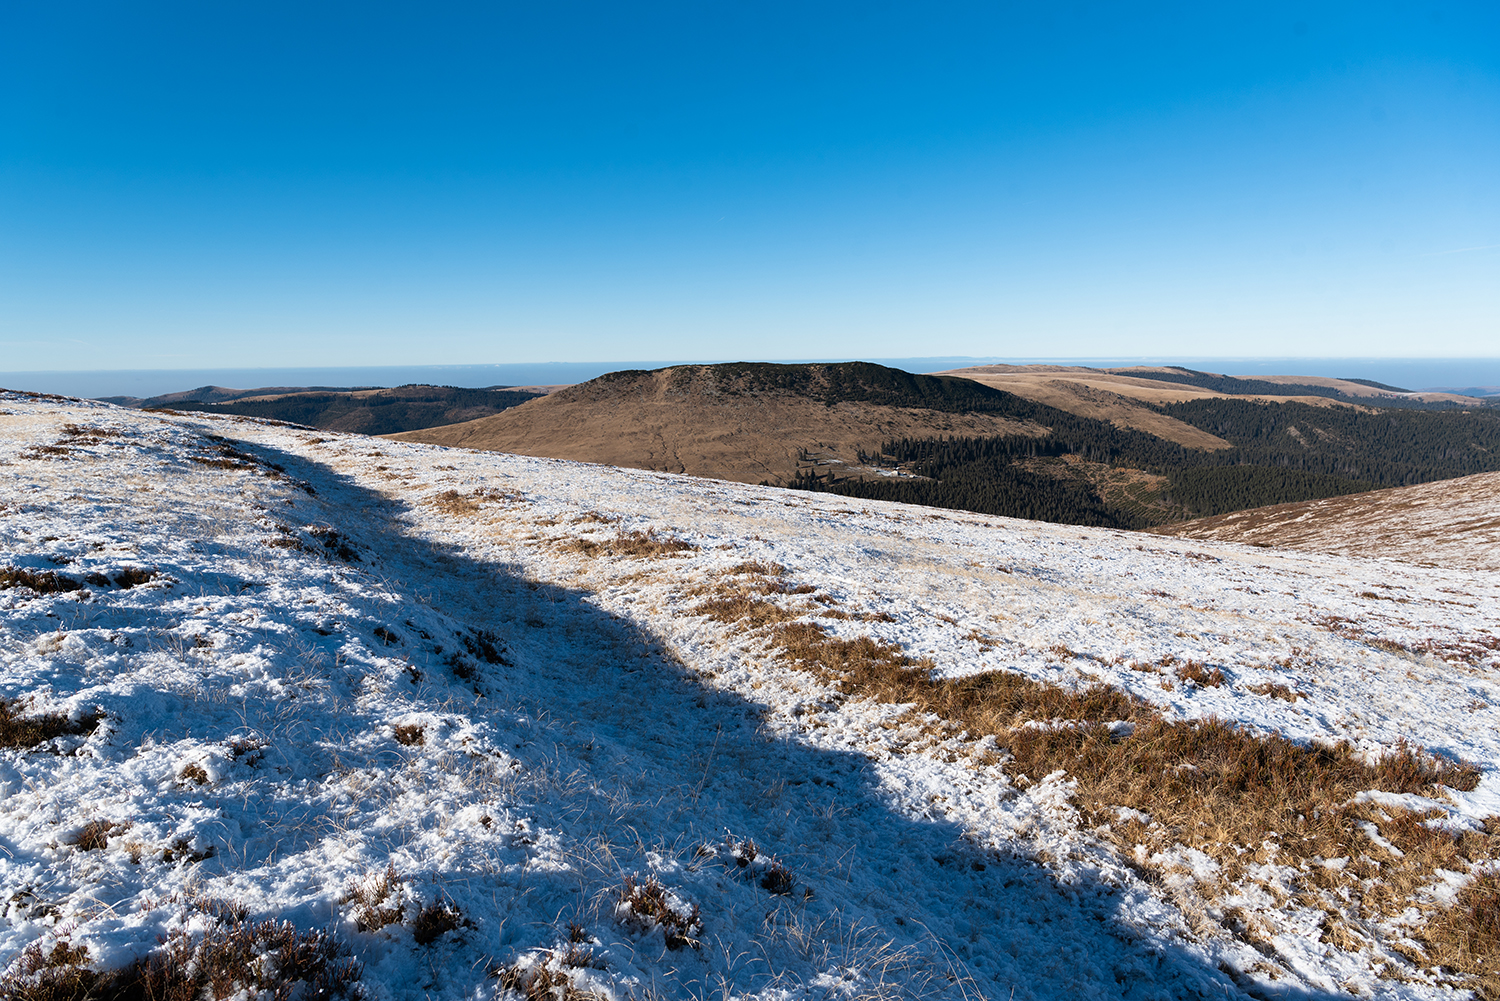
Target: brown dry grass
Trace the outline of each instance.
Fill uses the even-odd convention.
[[[1294,703],[1300,698],[1305,698],[1307,694],[1277,683],[1267,682],[1257,685],[1246,686],[1246,690],[1256,694]]]
[[[389,863],[385,871],[369,875],[362,880],[350,883],[339,902],[343,904],[353,904],[353,914],[358,930],[362,932],[374,931],[402,920],[404,908],[399,899],[403,881],[394,868],[394,863]]]
[[[455,516],[469,516],[478,513],[485,503],[513,503],[525,500],[524,493],[513,489],[479,488],[464,494],[452,489],[443,492],[429,499],[428,503],[443,513]]]
[[[491,969],[488,975],[497,980],[502,991],[518,995],[525,1001],[602,1001],[603,995],[577,988],[566,970],[584,968],[594,964],[593,950],[574,944],[567,952],[560,955],[550,950],[543,952],[533,963],[526,965],[519,963]]]
[[[6,567],[0,569],[0,590],[24,587],[41,594],[69,592],[82,589],[83,585],[78,581],[51,571],[35,571],[24,568]]]
[[[1500,958],[1496,943],[1500,941],[1500,874],[1493,871],[1480,876],[1462,891],[1452,907],[1440,911],[1431,918],[1422,936],[1430,951],[1430,958],[1446,969],[1471,977],[1479,995],[1487,1001],[1500,1000]]]
[[[110,837],[129,829],[131,825],[129,822],[117,823],[95,819],[86,825],[81,832],[71,839],[69,843],[83,851],[102,850],[106,849]]]
[[[420,945],[428,945],[447,933],[469,925],[461,912],[451,901],[439,900],[421,908],[413,921],[412,930],[414,940]]]
[[[650,559],[676,555],[687,552],[697,551],[699,547],[682,539],[669,535],[658,535],[655,529],[651,528],[644,531],[620,532],[612,538],[597,540],[581,537],[564,540],[557,547],[564,552],[577,552],[587,557],[596,558],[604,556],[627,559]]]
[[[628,875],[619,891],[619,913],[626,922],[640,927],[643,931],[662,930],[666,946],[673,951],[686,946],[697,948],[701,945],[694,936],[702,932],[702,922],[699,907],[695,903],[685,915],[670,904],[668,889],[652,875],[641,881]]]
[[[1225,677],[1219,668],[1207,668],[1202,662],[1194,661],[1186,661],[1176,666],[1173,673],[1180,681],[1193,683],[1201,687],[1222,687],[1225,683]]]
[[[75,721],[63,714],[51,713],[32,716],[20,715],[20,702],[0,699],[0,748],[31,749],[59,736],[92,734],[104,718],[104,714],[98,710],[82,716]]]
[[[359,982],[363,969],[329,933],[302,930],[286,922],[248,922],[242,909],[200,901],[199,906],[216,924],[197,938],[182,931],[173,932],[154,952],[116,970],[99,971],[89,967],[87,949],[59,939],[49,951],[33,941],[0,981],[0,999],[10,1001],[221,1001],[246,994],[274,1001],[290,1001],[297,996],[330,999],[363,997]]]
[[[400,744],[407,746],[425,746],[425,728],[417,724],[396,725],[393,729],[393,737]]]
[[[1328,912],[1325,937],[1352,939],[1346,918],[1390,917],[1419,901],[1438,870],[1468,871],[1500,856],[1500,831],[1454,833],[1425,825],[1423,816],[1353,801],[1366,790],[1441,796],[1441,786],[1471,791],[1478,783],[1479,770],[1402,743],[1374,762],[1363,759],[1350,745],[1304,746],[1281,736],[1252,732],[1226,720],[1171,720],[1145,701],[1101,683],[1073,689],[999,671],[950,680],[932,677],[932,662],[911,658],[897,645],[865,637],[845,639],[749,593],[737,596],[732,620],[762,627],[783,663],[829,680],[847,695],[912,706],[914,713],[934,716],[977,737],[993,734],[1007,751],[1004,769],[1022,787],[1060,769],[1077,782],[1075,801],[1082,822],[1100,832],[1153,881],[1168,875],[1176,849],[1200,849],[1220,865],[1220,888],[1252,877],[1248,865],[1273,861],[1292,870],[1291,882],[1300,903]],[[1428,946],[1426,961],[1483,980],[1500,970],[1500,936],[1485,938],[1466,931],[1476,921],[1490,920],[1497,905],[1492,881],[1482,877],[1455,909],[1437,910],[1420,937]],[[1223,685],[1223,673],[1198,663],[1171,661],[1176,677],[1202,685]],[[1366,831],[1369,823],[1403,855],[1386,853]],[[1148,817],[1119,821],[1119,806]],[[1267,693],[1281,697],[1281,686],[1267,686]],[[1347,858],[1341,869],[1322,863]],[[708,615],[712,602],[693,610]],[[1133,724],[1128,736],[1116,724]],[[1201,888],[1211,898],[1219,887]]]

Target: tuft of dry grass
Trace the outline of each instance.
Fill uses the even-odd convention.
[[[400,900],[403,881],[396,871],[392,861],[384,871],[366,876],[363,880],[350,883],[339,902],[343,904],[354,904],[353,915],[358,930],[362,932],[374,931],[402,920],[404,907]]]
[[[75,721],[60,713],[49,713],[36,716],[22,716],[19,712],[19,701],[10,701],[0,698],[0,748],[31,749],[60,736],[92,734],[106,716],[99,709],[84,715]]]
[[[1305,698],[1307,694],[1277,683],[1267,682],[1257,685],[1246,686],[1246,690],[1256,694],[1294,703],[1300,698]]]
[[[1222,687],[1227,679],[1219,668],[1208,668],[1200,661],[1187,661],[1177,665],[1174,670],[1174,674],[1180,681],[1192,683],[1201,687]]]
[[[393,737],[400,744],[407,746],[425,746],[425,728],[417,724],[396,725],[393,729]]]
[[[753,575],[765,577],[779,577],[785,572],[785,568],[777,563],[757,560],[742,562],[720,572],[726,576],[737,575]]]
[[[544,952],[531,963],[514,963],[505,967],[492,968],[488,974],[499,983],[503,999],[507,1000],[510,995],[518,996],[523,1001],[603,1001],[603,995],[579,989],[567,971],[593,966],[594,958],[591,950],[573,944],[562,956],[550,950]]]
[[[628,559],[649,559],[675,555],[696,550],[700,547],[674,536],[657,534],[655,528],[643,531],[619,532],[615,537],[601,541],[581,537],[569,539],[559,543],[558,548],[566,552],[577,552],[589,558],[596,558],[604,556]]]
[[[176,930],[153,952],[122,968],[101,972],[88,967],[88,950],[59,939],[49,952],[37,941],[28,946],[0,982],[0,998],[4,1001],[198,1001],[203,998],[226,999],[245,994],[274,1001],[290,1001],[294,998],[363,998],[359,982],[363,968],[348,956],[348,951],[327,932],[299,930],[288,922],[246,922],[242,908],[206,908],[216,925],[198,937]]]
[[[468,924],[460,909],[450,901],[439,900],[425,906],[420,909],[413,921],[412,932],[414,940],[420,945],[428,945],[449,932],[464,927]]]
[[[209,775],[200,763],[195,762],[187,765],[178,773],[179,782],[191,782],[197,785],[203,785],[209,783]]]
[[[1437,911],[1419,935],[1428,949],[1430,958],[1443,968],[1470,977],[1479,996],[1487,1001],[1500,1000],[1500,872],[1491,871],[1482,874],[1461,891],[1452,907]]]
[[[470,496],[465,496],[456,490],[450,489],[435,496],[429,500],[429,504],[445,514],[460,516],[473,514],[480,510],[480,504]]]
[[[455,516],[470,516],[478,513],[485,503],[511,503],[523,501],[526,497],[522,492],[514,489],[480,488],[465,494],[451,488],[429,499],[428,503],[443,513]]]
[[[131,826],[129,822],[117,823],[100,820],[93,820],[68,842],[83,851],[102,850],[107,849],[109,838],[113,835],[128,830]]]
[[[652,875],[641,881],[628,875],[619,892],[618,914],[626,923],[634,925],[647,932],[660,928],[663,933],[666,946],[674,951],[688,945],[697,948],[701,945],[695,936],[703,931],[699,906],[694,904],[685,913],[673,905],[669,891]]]
[[[35,571],[24,568],[6,567],[0,569],[0,590],[24,587],[41,594],[69,592],[80,590],[84,585],[78,581],[52,571]]]

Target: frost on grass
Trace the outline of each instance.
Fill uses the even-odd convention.
[[[300,431],[253,421],[127,412],[89,403],[5,397],[0,460],[25,474],[0,483],[0,904],[0,956],[7,998],[370,996],[397,999],[1011,997],[1364,994],[1437,999],[1495,987],[1496,797],[1499,588],[1473,574],[1195,544],[1190,553],[1120,534],[785,495],[770,489]]]

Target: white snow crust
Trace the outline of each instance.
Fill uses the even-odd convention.
[[[52,594],[0,589],[0,694],[35,713],[106,714],[99,730],[32,751],[0,750],[0,967],[34,941],[70,940],[103,967],[140,957],[192,916],[181,902],[198,895],[239,901],[254,915],[336,930],[364,965],[364,986],[377,1001],[499,996],[491,967],[552,961],[582,936],[595,961],[569,971],[577,986],[611,998],[930,998],[1461,997],[1446,983],[1380,978],[1370,958],[1320,943],[1314,914],[1246,899],[1278,919],[1268,957],[1194,912],[1184,888],[1151,884],[1076,820],[1062,772],[1019,788],[993,763],[994,743],[914,732],[899,707],[854,700],[778,663],[753,633],[691,614],[689,588],[744,560],[773,561],[847,610],[887,619],[818,620],[836,634],[889,640],[948,676],[1002,669],[1045,680],[1104,680],[1187,718],[1219,716],[1302,740],[1348,740],[1372,754],[1405,739],[1482,766],[1479,789],[1420,802],[1461,827],[1500,813],[1500,581],[1485,573],[1019,521],[584,464],[403,443],[236,418],[138,412],[82,401],[0,393],[0,565],[73,576],[150,569],[149,582]],[[359,932],[347,892],[393,865],[407,908],[448,901],[465,924],[424,946],[405,921]],[[655,876],[698,921],[694,944],[671,950],[661,930],[620,910],[620,887]],[[661,560],[598,561],[557,543],[649,529],[699,547]],[[1171,656],[1219,667],[1229,683],[1206,689],[1133,668]],[[104,849],[70,843],[91,821],[118,824]],[[1190,851],[1180,861],[1181,881],[1212,878],[1213,860]],[[774,895],[760,884],[774,865],[792,873],[793,891]],[[1292,703],[1249,691],[1267,682],[1303,693]],[[433,501],[448,490],[473,500],[462,514]],[[37,450],[72,437],[65,455]]]

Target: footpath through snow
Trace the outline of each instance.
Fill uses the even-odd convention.
[[[330,929],[363,965],[363,988],[376,999],[496,997],[547,976],[602,997],[933,998],[1463,996],[1449,978],[1386,969],[1400,959],[1376,941],[1353,949],[1320,939],[1317,911],[1241,887],[1233,906],[1271,926],[1259,942],[1236,933],[1207,861],[1183,855],[1176,880],[1154,880],[1078,820],[1067,775],[1010,777],[992,747],[834,688],[772,656],[760,634],[692,611],[736,567],[779,565],[796,605],[836,635],[892,642],[948,677],[1001,669],[1068,684],[1104,680],[1184,718],[1223,717],[1304,740],[1348,740],[1372,753],[1406,739],[1482,767],[1477,789],[1419,803],[1439,825],[1477,829],[1500,811],[1500,583],[1482,574],[1013,521],[541,459],[453,450],[234,419],[136,412],[78,401],[0,393],[0,568],[23,573],[0,592],[0,695],[29,717],[65,713],[73,724],[36,747],[0,750],[0,965],[63,941],[103,969],[143,956],[174,930],[203,931],[220,900],[306,928]],[[1226,684],[1178,681],[1164,665],[1193,661],[1217,667]],[[643,555],[600,556],[622,540],[643,540]],[[1462,875],[1423,892],[1451,900]]]

